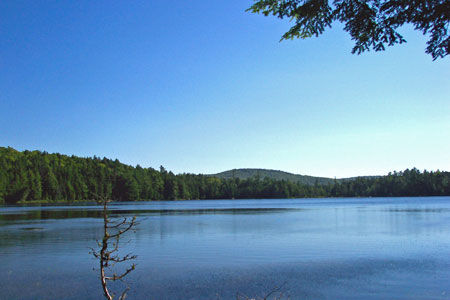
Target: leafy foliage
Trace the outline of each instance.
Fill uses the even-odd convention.
[[[320,178],[315,178],[314,183],[270,177],[262,172],[242,179],[237,176],[220,178],[206,175],[182,174],[176,175],[162,167],[159,171],[152,168],[133,167],[112,159],[94,157],[86,158],[36,151],[26,151],[20,152],[12,148],[0,148],[0,203],[11,204],[36,200],[42,200],[47,202],[58,201],[70,202],[76,200],[87,200],[97,196],[119,201],[196,199],[269,198],[335,197],[417,196],[437,196],[450,195],[450,172],[421,172],[415,168],[378,177],[360,177],[343,180],[320,181]]]
[[[281,19],[287,18],[296,23],[282,36],[282,40],[297,38],[306,38],[322,34],[327,27],[331,28],[334,21],[344,23],[344,28],[355,42],[352,52],[358,54],[371,49],[378,51],[385,50],[385,47],[407,42],[397,30],[403,25],[410,24],[417,30],[429,35],[429,39],[427,43],[426,53],[431,54],[434,60],[448,55],[450,51],[450,35],[449,31],[450,19],[450,1],[446,0],[335,0],[331,1],[325,0],[255,0],[255,3],[247,10],[256,13],[261,13],[266,16],[273,15]]]

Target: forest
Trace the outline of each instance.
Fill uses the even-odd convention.
[[[450,172],[438,171],[420,171],[415,168],[376,177],[358,177],[347,180],[333,180],[325,185],[316,180],[312,185],[293,181],[273,179],[257,175],[250,178],[242,179],[238,177],[225,179],[199,174],[174,174],[161,166],[159,170],[139,166],[133,167],[111,159],[95,157],[84,158],[59,154],[50,154],[44,151],[18,151],[10,147],[0,147],[0,204],[12,204],[32,202],[71,202],[106,197],[116,201],[217,199],[280,198],[353,197],[450,196]]]

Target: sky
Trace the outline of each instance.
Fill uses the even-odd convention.
[[[158,0],[146,1],[0,1],[0,146],[9,146],[19,150],[38,150],[85,157],[96,156],[117,159],[126,164],[157,168],[161,165],[175,173],[215,173],[235,168],[262,168],[280,170],[298,174],[339,178],[364,175],[381,175],[409,168],[450,171],[450,57],[434,61],[425,51],[427,37],[409,27],[401,29],[408,43],[389,48],[384,52],[370,52],[359,55],[350,54],[353,43],[339,23],[318,38],[278,42],[289,26],[289,22],[245,12],[252,0],[208,1]]]

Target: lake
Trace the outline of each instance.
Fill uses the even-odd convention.
[[[114,203],[110,205],[111,216],[137,216],[139,223],[136,233],[128,232],[121,247],[122,252],[138,254],[136,270],[126,277],[123,283],[112,283],[118,289],[130,286],[129,299],[211,299],[236,299],[237,293],[251,297],[263,296],[276,287],[282,286],[281,292],[292,299],[365,299],[450,299],[450,197],[419,197],[413,198],[293,199],[251,200],[217,200]],[[17,299],[103,299],[97,268],[98,262],[90,253],[89,247],[97,248],[95,240],[102,238],[101,208],[97,206],[79,205],[71,206],[18,207],[6,206],[0,207],[0,299],[10,300]]]

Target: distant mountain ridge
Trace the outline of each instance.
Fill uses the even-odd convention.
[[[313,185],[317,182],[319,184],[326,184],[331,183],[335,180],[331,178],[321,177],[316,177],[312,176],[289,173],[284,171],[276,170],[265,169],[251,168],[244,168],[240,169],[235,169],[222,172],[215,174],[210,174],[209,176],[215,177],[223,179],[228,179],[235,178],[246,179],[258,176],[262,179],[266,177],[277,180],[284,180],[294,182],[298,182],[309,185]]]
[[[245,179],[252,178],[258,176],[262,179],[266,177],[277,180],[284,180],[294,182],[298,182],[309,185],[314,185],[316,182],[321,185],[325,184],[329,184],[334,182],[333,178],[322,177],[318,177],[306,175],[295,174],[283,171],[277,170],[266,169],[252,168],[243,168],[239,169],[234,169],[214,174],[210,174],[207,176],[216,177],[222,179],[229,179],[233,178]],[[337,181],[345,181],[354,180],[359,177],[353,177],[349,178],[337,179]],[[366,178],[375,178],[380,176],[360,176]]]

